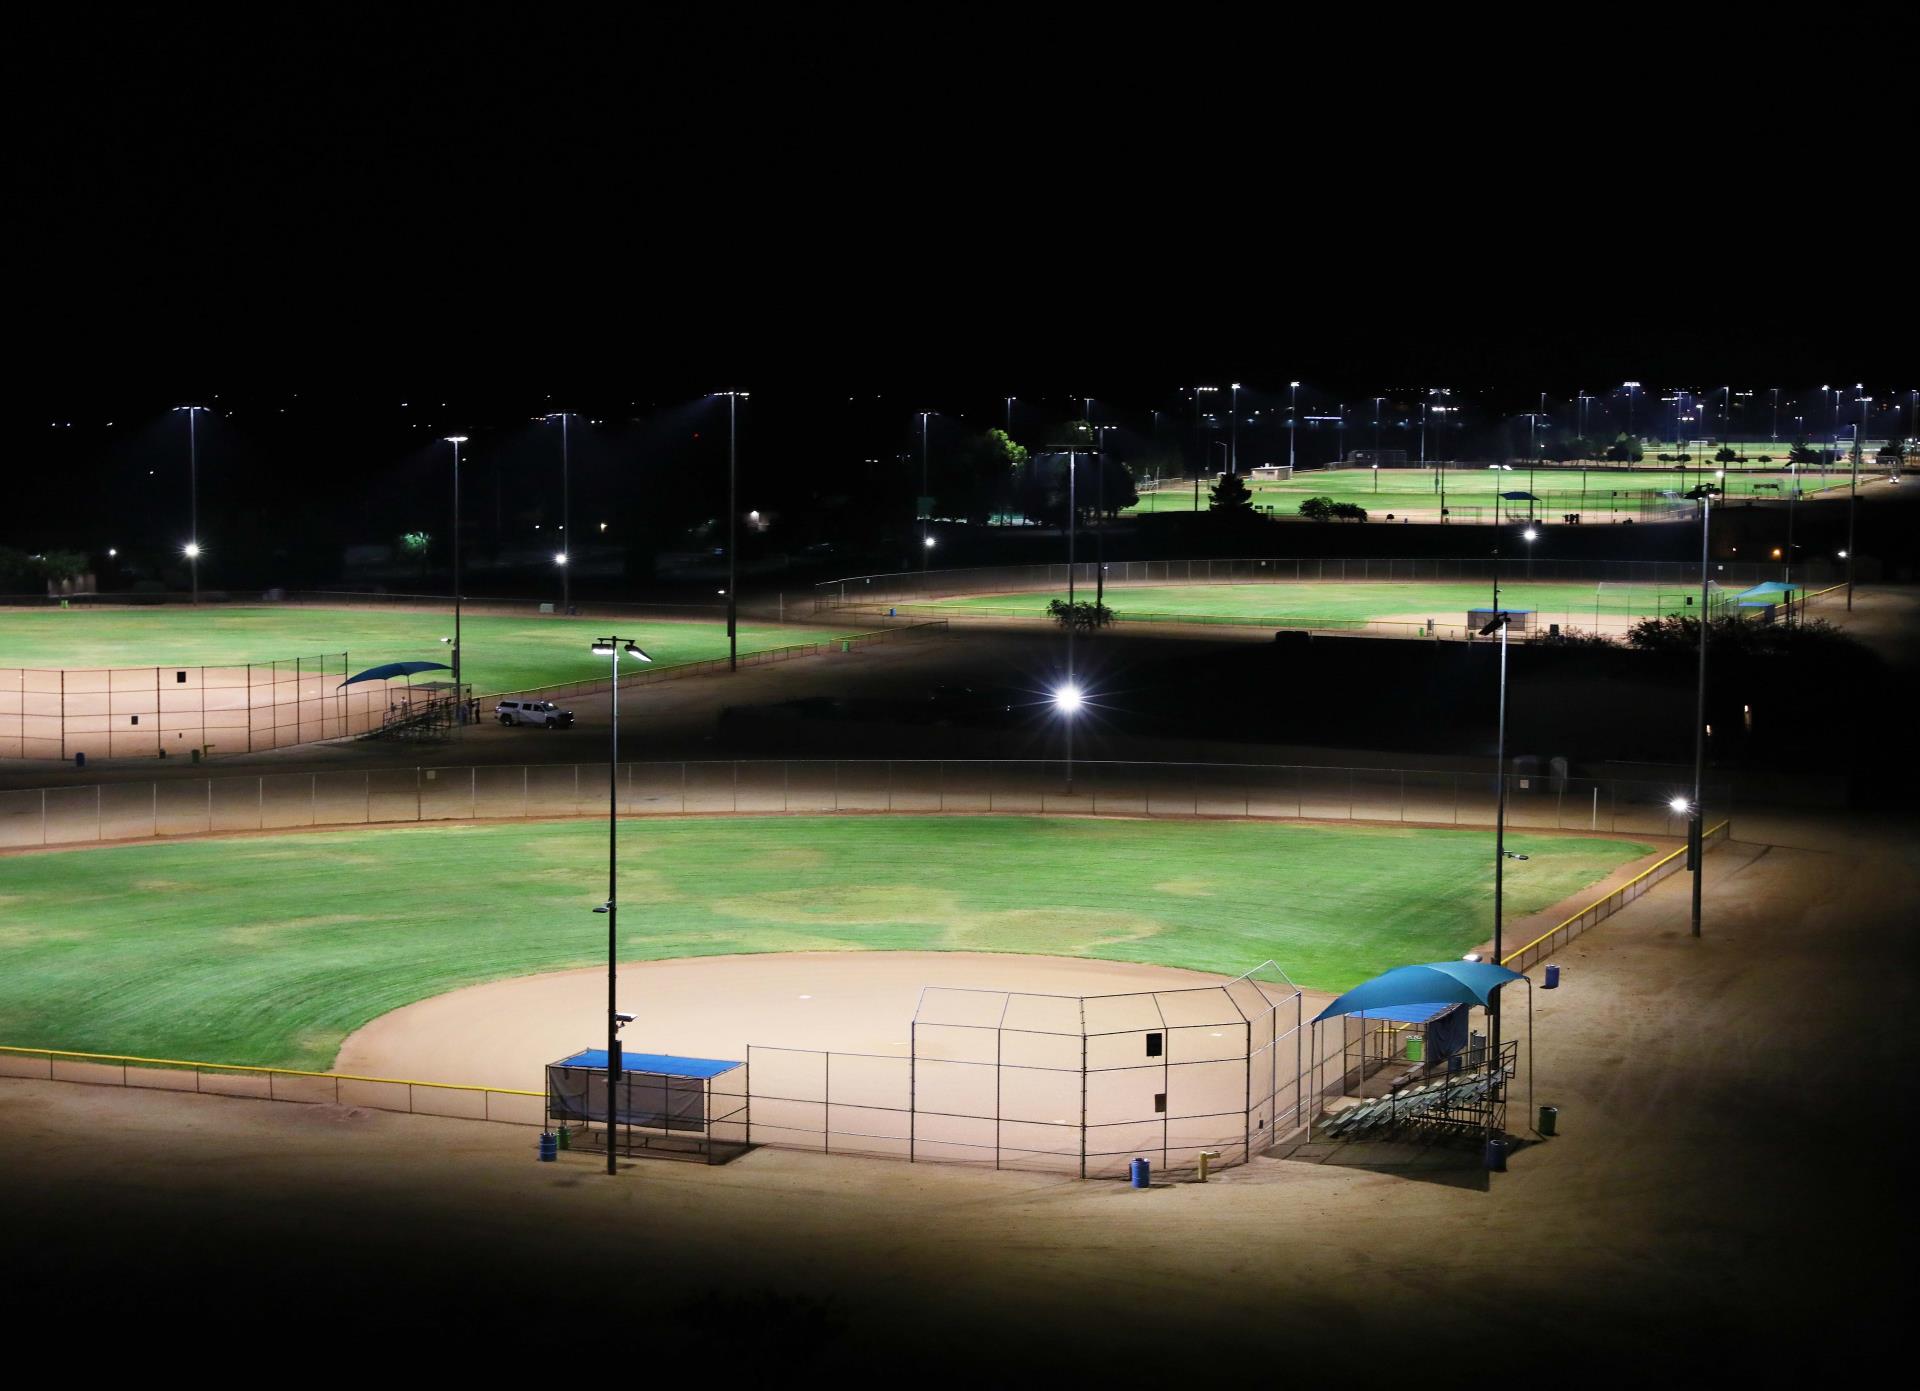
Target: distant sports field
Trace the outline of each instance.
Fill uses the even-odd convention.
[[[746,953],[894,949],[1039,953],[1236,972],[1273,957],[1304,987],[1338,990],[1392,965],[1457,956],[1490,934],[1490,838],[1485,831],[1001,817],[785,817],[636,821],[621,826],[621,955],[628,960]],[[605,826],[587,821],[203,840],[0,859],[0,1043],[233,1063],[325,1068],[350,1031],[395,1008],[472,983],[597,964],[604,954]],[[1574,895],[1650,849],[1627,841],[1510,833],[1509,846],[1532,857],[1509,866],[1505,900],[1512,919]]]
[[[1492,600],[1491,581],[1318,581],[1156,586],[1107,586],[1104,599],[1120,620],[1241,623],[1268,626],[1357,626],[1370,622],[1419,623],[1430,617],[1440,626],[1463,626],[1468,610],[1488,607]],[[1634,619],[1693,610],[1685,601],[1697,592],[1688,587],[1529,580],[1521,578],[1502,581],[1501,604],[1508,609],[1535,611],[1537,624],[1559,623],[1587,630],[1618,630]],[[916,614],[991,617],[1044,617],[1050,599],[1066,597],[1064,587],[1057,591],[959,596],[900,606]],[[1081,585],[1075,597],[1091,600],[1093,586]],[[1524,561],[1514,566],[1524,577]]]
[[[1516,515],[1527,515],[1527,501],[1500,502],[1499,493],[1530,490],[1541,500],[1531,505],[1534,515],[1552,518],[1575,511],[1594,521],[1615,514],[1640,517],[1650,506],[1671,508],[1658,494],[1683,493],[1702,482],[1703,470],[1656,469],[1650,470],[1555,468],[1501,470],[1465,467],[1445,470],[1446,507],[1457,515],[1492,521],[1496,504]],[[1437,515],[1441,505],[1440,474],[1428,468],[1380,469],[1377,481],[1373,469],[1304,470],[1288,481],[1244,477],[1256,506],[1272,507],[1277,515],[1295,515],[1302,499],[1321,496],[1365,507],[1373,521],[1389,514]],[[1783,471],[1729,469],[1720,477],[1714,464],[1704,473],[1733,497],[1785,498],[1793,477]],[[1193,480],[1171,480],[1156,489],[1143,489],[1133,514],[1195,510]],[[1824,475],[1815,467],[1798,471],[1802,495],[1848,484],[1848,471],[1835,467]],[[1209,480],[1200,481],[1198,508],[1209,508]]]
[[[223,606],[0,610],[0,665],[34,668],[92,668],[185,665],[224,666],[345,652],[355,670],[405,660],[450,661],[440,637],[452,635],[452,613],[418,609]],[[524,689],[604,676],[607,660],[590,655],[590,642],[607,631],[607,619],[465,614],[462,619],[463,677],[480,694]],[[633,633],[658,665],[678,664],[727,655],[724,622],[621,621],[621,634]],[[832,630],[742,624],[737,633],[743,651],[827,640],[841,634]]]

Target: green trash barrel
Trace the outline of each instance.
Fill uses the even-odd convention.
[[[1543,1136],[1552,1136],[1556,1134],[1558,1108],[1551,1105],[1541,1105],[1538,1110],[1538,1118],[1537,1131]]]
[[[1424,1040],[1419,1034],[1413,1034],[1408,1037],[1405,1048],[1405,1055],[1408,1060],[1418,1062],[1424,1060]]]

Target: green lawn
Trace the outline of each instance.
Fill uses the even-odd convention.
[[[1237,973],[1272,957],[1304,986],[1338,990],[1394,965],[1458,956],[1490,933],[1491,842],[1487,832],[1269,824],[1015,818],[822,817],[636,821],[621,826],[625,960],[756,952],[890,949],[1000,951],[1092,957]],[[463,985],[603,961],[604,827],[590,821],[212,840],[9,857],[0,866],[0,1043],[212,1061],[326,1068],[347,1033],[389,1010]],[[1515,919],[1580,891],[1650,848],[1625,841],[1513,834],[1506,907]]]
[[[280,606],[235,608],[224,606],[0,611],[0,666],[79,668],[241,664],[346,652],[354,671],[398,660],[448,661],[441,637],[452,634],[452,613],[412,610]],[[591,640],[609,630],[606,618],[462,616],[463,676],[481,695],[604,676],[608,662],[589,653]],[[727,655],[724,622],[619,621],[611,625],[635,637],[659,665],[678,664]],[[742,624],[737,633],[741,651],[828,640],[840,634],[832,630]]]
[[[1491,581],[1321,581],[1107,587],[1106,602],[1121,621],[1211,621],[1272,626],[1359,623],[1392,615],[1416,615],[1456,627],[1465,622],[1467,610],[1491,604]],[[1502,580],[1501,601],[1509,609],[1536,611],[1536,624],[1555,622],[1591,630],[1603,619],[1619,620],[1687,610],[1682,600],[1694,591],[1680,586],[1608,585],[1603,589],[1592,582],[1525,581],[1524,562],[1515,562],[1522,578]],[[970,595],[934,600],[903,606],[914,613],[1010,617],[1044,617],[1049,600],[1066,597],[1064,587],[1056,593]],[[1091,599],[1092,587],[1082,585],[1075,597]]]
[[[1479,508],[1490,521],[1499,492],[1532,491],[1542,500],[1533,505],[1534,514],[1551,518],[1573,511],[1594,519],[1615,513],[1640,516],[1644,499],[1649,493],[1684,492],[1702,481],[1698,469],[1615,470],[1567,468],[1538,469],[1530,476],[1523,466],[1509,471],[1463,467],[1445,472],[1446,504],[1452,511]],[[1276,515],[1296,515],[1300,501],[1318,495],[1363,506],[1375,520],[1389,513],[1436,513],[1441,505],[1438,476],[1432,469],[1380,469],[1377,481],[1372,469],[1342,469],[1302,472],[1286,481],[1245,478],[1257,506],[1273,506]],[[1756,468],[1730,470],[1714,480],[1731,496],[1785,497],[1789,474]],[[1144,492],[1131,514],[1195,510],[1192,479]],[[1823,485],[1817,467],[1799,473],[1803,496]],[[1828,487],[1845,487],[1847,471],[1834,467],[1824,479]],[[1210,506],[1207,480],[1199,488],[1199,509]],[[1527,502],[1501,504],[1525,516]]]

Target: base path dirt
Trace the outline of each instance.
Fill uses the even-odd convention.
[[[621,1035],[627,1050],[744,1061],[748,1044],[906,1057],[920,991],[927,986],[1058,995],[1095,995],[1217,986],[1228,978],[1205,973],[1124,963],[1009,954],[920,952],[820,952],[695,958],[622,965],[618,974],[619,1009],[637,1016]],[[335,1069],[352,1074],[539,1090],[545,1064],[606,1042],[606,973],[600,968],[535,975],[458,990],[390,1012],[348,1036]],[[1304,1001],[1309,1018],[1331,997],[1311,992]]]

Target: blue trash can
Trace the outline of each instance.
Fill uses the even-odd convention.
[[[538,1158],[540,1162],[554,1162],[557,1158],[557,1136],[550,1132],[542,1132],[539,1137],[538,1152]]]
[[[1136,1157],[1130,1163],[1130,1180],[1132,1188],[1143,1189],[1150,1187],[1150,1163],[1145,1157]]]
[[[1543,988],[1549,990],[1558,988],[1560,977],[1560,967],[1556,964],[1547,964],[1545,971],[1545,978]]]
[[[1484,1152],[1484,1168],[1490,1172],[1505,1172],[1507,1168],[1507,1143],[1504,1138],[1494,1137],[1486,1140]]]
[[[86,756],[84,751],[76,751],[74,755],[75,768],[84,768],[86,765]]]

